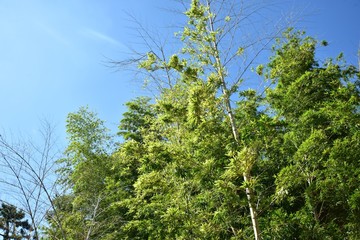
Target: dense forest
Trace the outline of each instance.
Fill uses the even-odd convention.
[[[150,49],[145,56],[132,62],[158,86],[155,97],[139,97],[127,103],[127,110],[120,121],[118,135],[123,140],[117,141],[97,114],[84,107],[68,115],[67,122],[68,145],[62,158],[57,160],[58,185],[65,191],[51,198],[51,205],[45,215],[46,223],[40,227],[44,239],[273,239],[360,239],[360,76],[358,67],[347,64],[341,53],[333,58],[317,59],[316,54],[318,48],[326,48],[329,43],[315,39],[296,29],[288,28],[263,39],[254,39],[254,44],[260,44],[258,52],[271,48],[271,57],[265,63],[253,65],[257,55],[245,56],[250,46],[238,46],[235,33],[241,26],[243,16],[238,14],[233,6],[220,1],[207,1],[193,0],[185,14],[189,21],[177,35],[183,47],[167,57],[160,49]],[[244,88],[242,84],[248,71],[265,83],[264,87]],[[251,60],[240,68],[233,67],[244,58]],[[40,180],[40,187],[45,187]]]

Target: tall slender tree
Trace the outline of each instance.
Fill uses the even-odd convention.
[[[97,117],[96,114],[83,107],[77,112],[69,114],[67,120],[67,129],[69,144],[65,152],[65,157],[58,160],[59,167],[58,172],[60,176],[59,184],[62,184],[66,194],[57,196],[54,201],[54,209],[48,213],[47,217],[52,226],[46,230],[48,236],[52,238],[87,239],[98,237],[100,238],[102,233],[106,231],[106,227],[102,225],[101,219],[105,218],[106,207],[104,191],[105,189],[105,179],[108,174],[110,161],[110,153],[112,148],[111,138],[102,120]],[[65,229],[60,228],[57,223],[58,219],[62,225]],[[59,219],[53,218],[56,212]]]
[[[227,116],[223,118],[228,124],[233,140],[233,148],[230,152],[240,161],[244,161],[242,173],[249,210],[255,239],[260,239],[260,231],[257,206],[256,207],[257,198],[251,184],[247,184],[253,180],[252,172],[256,159],[258,149],[244,145],[239,132],[240,126],[236,119],[232,102],[232,96],[236,93],[243,76],[259,53],[264,48],[270,43],[274,36],[257,39],[261,47],[251,59],[242,69],[236,69],[238,74],[229,74],[230,70],[235,70],[231,67],[250,47],[253,43],[242,44],[238,42],[236,36],[239,32],[242,24],[252,13],[247,14],[243,10],[247,7],[224,1],[206,1],[193,0],[189,9],[185,12],[188,22],[181,33],[179,34],[184,46],[180,54],[172,55],[167,63],[151,51],[148,55],[148,59],[140,64],[141,67],[151,72],[161,69],[172,70],[178,73],[178,77],[174,81],[178,86],[169,90],[174,95],[173,89],[184,89],[189,92],[185,97],[189,99],[188,104],[188,120],[198,123],[201,118],[201,101],[206,102],[212,101],[206,94],[216,96],[212,103]],[[257,6],[251,10],[258,10]]]

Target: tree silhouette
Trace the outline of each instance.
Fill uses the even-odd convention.
[[[0,233],[4,240],[8,240],[12,239],[17,240],[26,239],[30,239],[30,236],[29,231],[31,231],[31,226],[28,222],[28,220],[23,220],[25,216],[25,213],[21,210],[17,210],[16,206],[9,204],[3,203],[1,204],[0,213],[0,229],[3,233]]]

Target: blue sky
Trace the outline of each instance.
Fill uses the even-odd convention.
[[[117,71],[106,66],[107,58],[120,59],[124,58],[124,52],[128,52],[130,47],[136,48],[138,40],[133,30],[134,24],[130,22],[127,13],[134,15],[141,22],[150,29],[154,29],[167,35],[171,34],[167,26],[174,24],[180,19],[163,8],[173,8],[177,5],[171,0],[135,0],[131,1],[111,0],[98,1],[92,0],[7,0],[0,0],[0,129],[15,132],[19,131],[31,135],[39,127],[39,120],[45,118],[57,125],[57,134],[64,140],[65,123],[66,115],[70,112],[76,111],[79,107],[87,105],[106,121],[108,127],[115,129],[124,110],[123,104],[136,96],[147,94],[129,72]],[[271,10],[279,15],[291,12],[301,16],[298,25],[310,35],[329,42],[331,45],[318,53],[325,56],[335,56],[342,50],[347,60],[353,64],[357,63],[357,52],[360,42],[360,0],[315,0],[283,0]]]

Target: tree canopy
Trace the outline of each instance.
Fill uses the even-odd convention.
[[[55,209],[59,214],[61,222],[56,222],[49,211],[49,225],[46,230],[50,239],[357,239],[359,235],[360,177],[360,92],[359,69],[347,64],[341,53],[336,59],[316,59],[316,50],[326,44],[293,29],[288,29],[281,35],[276,36],[269,61],[254,67],[251,61],[234,74],[233,63],[241,60],[248,46],[234,46],[237,31],[242,20],[225,1],[207,1],[193,0],[185,14],[189,20],[179,35],[184,47],[165,59],[151,49],[137,66],[148,73],[164,72],[169,84],[161,86],[155,99],[140,97],[126,104],[128,108],[120,122],[118,135],[124,139],[114,147],[102,120],[86,108],[69,114],[67,122],[69,142],[59,173],[68,192],[55,198]],[[242,88],[243,72],[252,68],[271,86],[262,91]],[[267,37],[259,40],[268,46]]]

